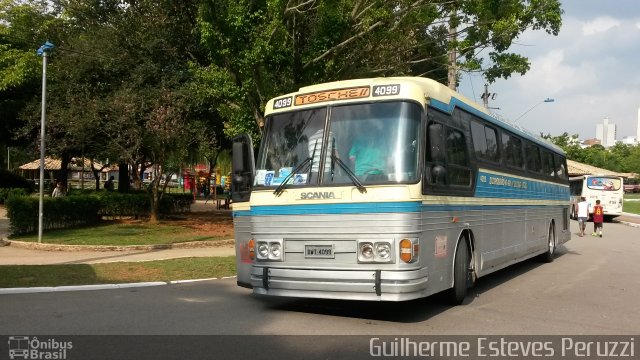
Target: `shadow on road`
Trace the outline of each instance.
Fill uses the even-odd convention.
[[[444,293],[439,293],[426,298],[400,302],[380,302],[315,299],[291,299],[260,297],[254,297],[259,301],[263,302],[267,307],[283,311],[287,311],[366,319],[374,321],[384,321],[404,323],[413,323],[422,322],[440,314],[452,308],[447,302]],[[467,297],[462,306],[469,305],[483,294],[520,276],[544,264],[537,258],[533,258],[498,271],[479,279],[474,287],[470,289]],[[581,255],[578,253],[569,251],[561,244],[556,251],[556,260],[566,255]]]

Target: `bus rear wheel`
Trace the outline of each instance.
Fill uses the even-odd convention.
[[[454,279],[452,288],[448,290],[446,295],[448,303],[452,305],[461,305],[467,295],[469,284],[471,283],[470,264],[470,259],[467,241],[465,238],[461,238],[455,255],[454,266],[454,272],[453,277]]]
[[[549,263],[554,261],[556,248],[557,247],[557,243],[555,235],[555,229],[553,224],[551,224],[549,229],[548,236],[547,247],[547,251],[541,255],[541,258],[544,262]]]

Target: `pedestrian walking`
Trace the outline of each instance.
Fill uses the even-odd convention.
[[[579,203],[577,204],[578,208],[578,220],[580,231],[579,237],[583,237],[585,235],[586,223],[588,221],[589,213],[589,203],[587,202],[585,197],[581,197]]]
[[[594,206],[593,213],[594,233],[593,231],[592,236],[597,236],[602,237],[603,227],[604,216],[603,211],[603,207],[604,206],[600,205],[600,200],[596,200],[596,205]]]

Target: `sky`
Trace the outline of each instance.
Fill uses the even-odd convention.
[[[620,140],[627,136],[636,136],[640,103],[640,0],[561,0],[564,12],[562,26],[558,36],[549,35],[543,30],[528,30],[515,40],[510,50],[529,58],[531,68],[525,75],[514,74],[506,80],[500,79],[489,85],[489,93],[496,93],[495,99],[489,101],[489,106],[499,108],[492,111],[519,124],[535,133],[549,133],[555,136],[563,133],[578,134],[580,139],[595,138],[596,125],[606,118],[617,126],[616,138]],[[480,103],[485,83],[481,76],[463,73],[458,90],[462,94]],[[554,102],[541,102],[550,97]]]

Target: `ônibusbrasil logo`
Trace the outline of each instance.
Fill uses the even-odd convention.
[[[67,359],[67,351],[73,348],[73,345],[71,341],[60,341],[50,338],[45,340],[41,340],[34,336],[10,336],[8,341],[9,357],[11,359],[25,359],[32,360],[49,359],[62,360]]]

